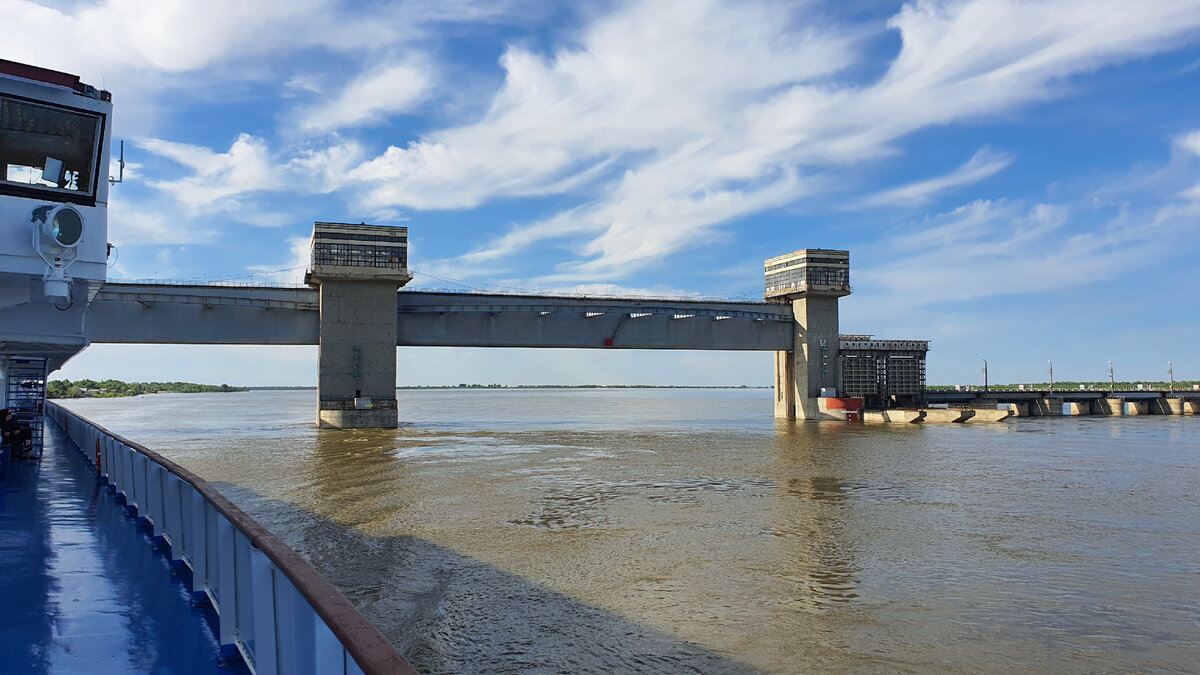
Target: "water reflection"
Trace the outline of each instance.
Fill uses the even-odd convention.
[[[794,478],[788,482],[781,509],[784,520],[775,535],[798,540],[789,543],[793,548],[793,564],[797,566],[785,578],[798,584],[800,592],[799,600],[810,608],[819,609],[834,603],[844,603],[858,598],[857,588],[861,567],[856,563],[852,547],[845,541],[844,512],[841,508],[851,485],[843,480],[825,477]]]

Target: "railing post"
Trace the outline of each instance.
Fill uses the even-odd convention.
[[[254,573],[252,561],[253,548],[248,537],[240,531],[235,530],[234,569],[236,580],[236,638],[243,651],[243,656],[253,668],[253,657],[246,654],[252,654],[256,642],[254,606]]]
[[[181,498],[181,487],[184,481],[172,473],[167,472],[164,500],[164,536],[170,544],[170,557],[171,561],[182,560],[184,539],[183,528],[183,502]]]
[[[277,608],[273,565],[264,553],[256,549],[251,549],[251,563],[253,579],[254,611],[254,626],[255,642],[253,651],[255,668],[258,675],[276,675],[280,672],[279,661],[278,629],[276,624]]]
[[[191,511],[188,547],[189,559],[193,574],[192,584],[193,600],[207,599],[206,589],[207,567],[206,502],[201,494],[193,489],[190,493]]]
[[[167,472],[165,468],[155,462],[150,462],[148,480],[149,484],[148,497],[148,508],[152,524],[152,536],[159,538],[163,536],[165,523],[164,494],[164,483]]]

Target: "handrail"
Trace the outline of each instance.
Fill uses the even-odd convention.
[[[166,521],[183,522],[185,513],[175,516],[152,513],[156,504],[161,506],[165,496],[163,486],[149,487],[150,478],[144,470],[138,477],[134,466],[113,453],[112,443],[120,444],[150,460],[192,487],[198,495],[248,540],[249,546],[263,554],[292,584],[353,660],[344,664],[346,673],[385,674],[414,674],[418,673],[382,634],[327,580],[302,557],[197,475],[142,445],[119,436],[54,402],[46,401],[46,412],[65,429],[87,459],[92,461],[86,446],[73,436],[69,419],[93,432],[98,450],[102,445],[105,459],[99,468],[130,501],[137,501],[138,515],[152,522],[156,534],[161,533],[171,543],[172,557],[180,559],[196,572],[196,566],[207,565],[209,561],[189,560],[186,525],[178,532],[170,532],[167,522],[153,522],[150,516]],[[231,617],[235,623],[242,618],[237,606],[232,617],[214,602],[217,611],[222,645],[230,636],[250,667],[258,672],[264,663],[274,664],[264,670],[275,672],[286,659],[273,654],[266,659],[253,652],[262,642],[252,646],[238,639],[236,627],[225,625]],[[241,602],[245,598],[273,597],[274,588],[257,588],[258,583],[270,584],[271,576],[256,569],[252,581],[248,578],[242,582],[256,586],[252,588],[203,589],[212,601],[214,592]],[[207,540],[201,546],[201,557],[215,555],[225,559],[217,566],[233,567],[236,551],[207,551]],[[315,662],[336,663],[337,657],[323,652],[302,668],[324,673]],[[298,635],[313,628],[298,623],[286,626]],[[206,514],[191,513],[194,522],[202,522]],[[310,644],[309,649],[321,652],[320,645]],[[221,535],[207,532],[202,536],[216,538]],[[268,619],[267,624],[276,628],[276,619]],[[228,574],[236,587],[233,571],[229,569]],[[250,633],[257,625],[244,627]],[[279,623],[292,621],[285,616]]]

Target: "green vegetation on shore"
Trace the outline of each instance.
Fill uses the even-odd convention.
[[[102,381],[85,379],[76,381],[64,380],[51,380],[47,386],[47,398],[90,398],[123,397],[165,392],[174,393],[201,393],[249,391],[244,387],[232,387],[226,384],[216,385],[208,385],[184,382],[125,382],[111,379]]]
[[[522,384],[518,385],[464,383],[456,385],[398,385],[396,390],[432,390],[455,389],[739,389],[762,389],[771,387],[764,385],[645,385],[640,384],[624,385],[608,385],[586,384],[573,385],[567,384],[540,384],[534,385]],[[285,391],[316,390],[317,386],[252,386],[247,389],[254,391]]]

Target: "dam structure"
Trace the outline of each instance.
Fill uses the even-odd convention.
[[[87,339],[97,343],[221,344],[317,344],[320,348],[317,425],[331,428],[393,427],[397,425],[395,347],[418,346],[769,351],[776,354],[776,417],[788,419],[844,419],[861,406],[861,399],[838,397],[842,384],[836,299],[849,293],[849,252],[818,249],[803,250],[768,261],[765,301],[747,301],[441,292],[402,289],[413,276],[407,267],[407,227],[317,222],[313,229],[308,287],[281,287],[107,283],[94,298],[87,319]]]

